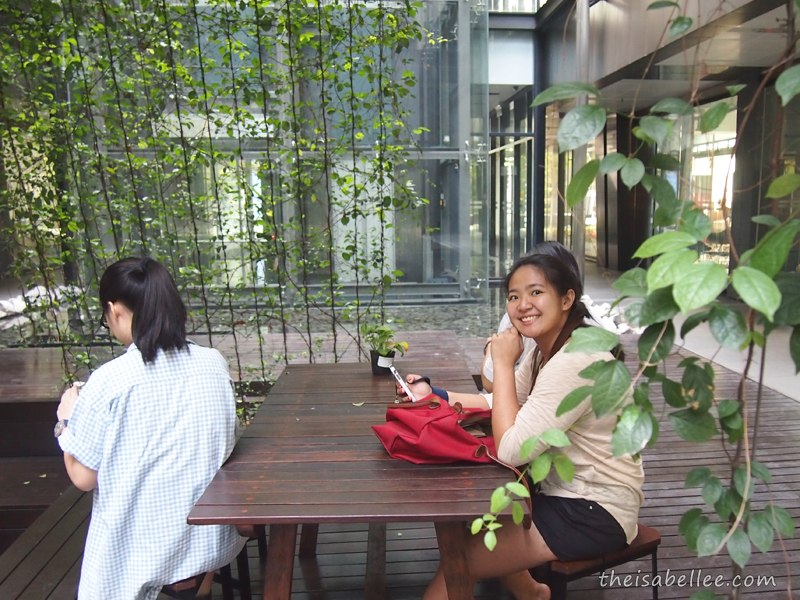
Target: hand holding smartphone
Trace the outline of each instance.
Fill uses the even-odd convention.
[[[411,391],[407,383],[392,364],[388,367],[398,383],[401,387],[406,393],[408,397],[412,402],[416,402],[417,400],[413,393]]]

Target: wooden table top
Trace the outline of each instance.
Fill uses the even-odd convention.
[[[203,494],[187,519],[190,524],[219,524],[252,525],[281,523],[463,521],[487,512],[492,490],[513,479],[513,474],[504,467],[463,462],[450,465],[416,465],[390,457],[370,427],[385,422],[386,407],[395,397],[393,378],[373,376],[367,363],[339,364],[290,365],[279,378],[230,457]],[[462,392],[475,390],[474,382],[463,360],[398,360],[395,365],[402,374],[421,373],[430,376],[435,386]]]

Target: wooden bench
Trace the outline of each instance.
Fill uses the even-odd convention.
[[[657,574],[657,551],[661,541],[660,534],[656,529],[639,524],[637,537],[624,549],[612,554],[597,559],[567,562],[553,561],[547,565],[544,571],[544,575],[551,590],[551,600],[566,600],[567,583],[651,555],[653,581]],[[652,600],[658,600],[658,585],[652,585]]]

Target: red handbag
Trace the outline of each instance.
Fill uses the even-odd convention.
[[[392,457],[418,464],[445,464],[464,460],[482,463],[498,462],[493,457],[495,450],[494,440],[490,432],[479,438],[469,431],[481,425],[491,425],[491,410],[465,409],[457,402],[452,405],[432,394],[416,402],[408,402],[388,405],[386,416],[387,423],[371,427]]]

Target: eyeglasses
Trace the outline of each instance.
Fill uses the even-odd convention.
[[[105,328],[105,329],[109,330],[109,326],[107,320],[105,310],[102,315],[100,323],[101,327]]]

